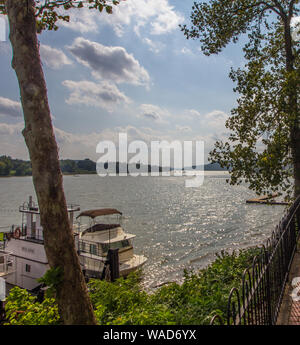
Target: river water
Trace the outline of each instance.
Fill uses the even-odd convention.
[[[116,208],[124,213],[123,226],[125,231],[136,235],[134,242],[134,251],[138,254],[143,254],[149,259],[144,267],[144,282],[146,287],[152,287],[167,281],[180,281],[183,275],[184,268],[202,268],[215,258],[215,254],[223,249],[228,250],[243,248],[262,243],[268,238],[283,214],[285,206],[245,204],[246,199],[255,197],[254,193],[248,190],[246,185],[232,186],[226,183],[227,172],[205,172],[205,177],[203,185],[197,188],[185,188],[185,177],[131,177],[111,176],[101,177],[93,175],[64,176],[64,186],[67,203],[79,204],[82,210],[106,207]],[[21,223],[21,215],[18,211],[18,207],[31,195],[36,200],[31,177],[0,178],[0,227]]]

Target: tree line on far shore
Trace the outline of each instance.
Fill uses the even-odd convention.
[[[3,155],[0,158],[0,176],[31,176],[32,174],[31,162],[18,159],[14,159],[9,156]],[[96,163],[88,158],[82,160],[78,160],[66,159],[60,160],[60,166],[63,174],[96,174]],[[220,165],[216,163],[213,163],[204,165],[204,170],[210,171],[227,170],[220,167]],[[140,164],[136,164],[137,169],[141,168],[141,170],[151,172],[152,168],[151,165],[141,167]],[[116,173],[119,173],[119,169],[121,168],[119,161],[116,164]],[[161,167],[157,167],[159,172],[167,170],[167,169]],[[128,164],[127,166],[127,173],[129,173]],[[202,167],[197,167],[198,170]]]
[[[0,176],[32,176],[32,171],[31,162],[18,159],[14,159],[9,156],[2,155],[4,156],[0,156]],[[87,174],[96,173],[96,163],[91,160],[87,158],[83,160],[69,160],[71,159],[60,160],[61,171],[65,174]]]

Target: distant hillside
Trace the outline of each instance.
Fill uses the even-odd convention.
[[[31,176],[32,174],[31,162],[12,158],[8,156],[0,156],[0,176]],[[65,174],[96,174],[96,163],[89,159],[79,160],[73,160],[68,159],[64,160],[60,160],[61,171]]]
[[[11,157],[7,156],[0,156],[0,176],[30,176],[32,173],[31,164],[29,161],[25,161],[17,159],[12,159]]]
[[[222,168],[218,163],[209,163],[211,164],[207,164],[204,166],[204,170],[207,171],[227,171],[227,169],[226,168]]]
[[[222,168],[218,163],[209,163],[204,165],[204,170],[207,171],[227,171],[227,169],[226,168]],[[203,166],[195,166],[197,167],[192,166],[194,167],[190,167],[183,169],[186,170],[191,170],[193,169],[198,170],[202,170],[203,168]]]
[[[2,155],[4,156],[0,156],[0,176],[32,176],[31,162],[12,158],[9,156]],[[63,174],[96,174],[96,163],[91,160],[87,158],[83,160],[76,160],[66,159],[60,160],[60,164]],[[153,166],[149,165],[133,164],[129,165],[125,163],[116,162],[116,173],[133,171],[134,170],[142,172],[149,172],[154,171],[159,172],[173,170],[172,168]],[[215,163],[213,164],[207,164],[204,166],[204,170],[209,171],[223,171],[227,169],[221,168],[219,164]],[[202,167],[197,167],[198,171]],[[193,168],[188,168],[184,170],[189,170]],[[105,167],[109,168],[108,163]]]

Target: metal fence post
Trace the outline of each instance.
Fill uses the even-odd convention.
[[[270,288],[271,290],[270,277],[270,268],[268,251],[264,248],[264,252],[266,269],[265,273],[266,275],[266,295],[267,313],[267,323],[268,325],[272,325],[272,312],[271,297],[271,293]]]

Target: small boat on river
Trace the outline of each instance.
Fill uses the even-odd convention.
[[[69,221],[73,231],[75,245],[79,258],[83,272],[88,280],[90,278],[100,278],[104,277],[104,271],[107,267],[109,249],[118,249],[118,269],[120,276],[125,276],[129,273],[141,267],[147,260],[143,255],[138,255],[134,254],[132,240],[136,236],[131,234],[125,233],[120,224],[122,213],[114,209],[100,209],[81,212],[75,220],[75,213],[80,211],[80,205],[71,204],[67,206],[69,217]],[[19,211],[22,215],[21,225],[13,225],[9,228],[5,229],[0,229],[0,277],[11,285],[16,285],[31,291],[37,289],[40,284],[37,279],[43,276],[49,268],[48,260],[45,252],[44,245],[43,227],[40,222],[40,214],[38,205],[33,202],[32,197],[28,201],[19,207]],[[89,219],[88,224],[81,224],[85,216]],[[95,221],[100,215],[103,219],[100,224]],[[113,222],[111,217],[116,217]],[[104,217],[108,217],[105,222]]]
[[[120,276],[126,276],[131,272],[143,266],[147,260],[146,256],[134,254],[133,245],[133,240],[136,236],[124,231],[121,225],[122,213],[116,209],[108,208],[89,210],[82,212],[77,216],[80,220],[76,231],[74,227],[75,232],[79,234],[79,242],[80,262],[87,277],[99,277],[103,272],[109,249],[118,249],[119,263],[119,270]],[[83,224],[84,218],[88,219],[87,223]]]

